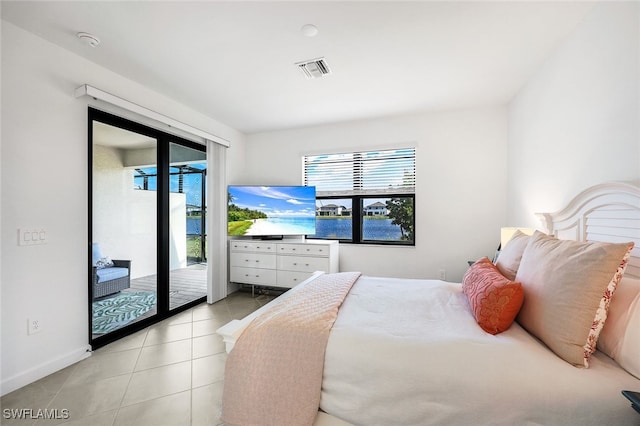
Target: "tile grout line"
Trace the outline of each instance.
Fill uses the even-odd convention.
[[[194,387],[195,382],[195,361],[210,357],[223,356],[226,352],[223,344],[221,350],[218,346],[219,342],[215,341],[217,327],[212,325],[221,321],[225,323],[234,319],[238,315],[242,317],[268,303],[273,298],[267,298],[263,300],[250,299],[243,297],[232,297],[230,301],[228,297],[215,304],[204,304],[190,309],[186,315],[184,324],[189,324],[190,336],[190,343],[185,348],[190,348],[189,367],[189,389],[184,389],[189,391],[189,424],[193,425],[196,420],[195,401],[194,390],[225,382],[224,378]],[[124,419],[121,418],[124,401],[134,382],[132,377],[137,373],[177,364],[184,361],[177,361],[151,367],[136,371],[139,364],[146,359],[142,351],[147,347],[152,348],[186,340],[182,339],[155,342],[150,334],[151,326],[146,328],[143,335],[121,347],[106,351],[104,355],[109,355],[127,351],[138,350],[131,371],[116,375],[121,376],[128,374],[127,378],[122,377],[125,384],[123,392],[117,403],[111,408],[85,414],[81,417],[70,419],[64,422],[82,420],[98,415],[106,416],[109,412],[113,417],[106,423],[114,426]],[[53,406],[53,402],[64,392],[68,389],[73,378],[79,371],[79,366],[83,361],[71,366],[71,370],[64,378],[58,389],[48,398],[45,406],[49,408]],[[132,407],[184,392],[184,390],[127,405],[126,407]],[[195,337],[195,325],[199,325],[199,331],[206,333]],[[200,356],[196,357],[195,351],[196,346],[202,350]],[[92,351],[92,356],[99,356],[104,354],[97,351]],[[201,342],[195,342],[195,338],[207,338]],[[37,420],[30,425],[36,426],[42,423]],[[126,348],[130,343],[134,343],[137,347]],[[210,322],[213,324],[195,324],[198,323]],[[161,321],[153,326],[162,325]],[[216,419],[213,424],[218,424]]]
[[[142,350],[146,347],[156,346],[168,343],[172,343],[175,341],[167,342],[162,342],[145,346],[148,336],[148,332],[151,327],[151,325],[147,330],[145,337],[139,350],[137,358],[132,371],[129,376],[129,380],[116,411],[112,424],[114,426],[120,413],[120,411],[123,407],[123,402],[135,373],[137,372],[136,368],[142,354]],[[164,397],[181,393],[183,391],[161,396],[148,400],[141,401],[127,406],[128,407],[132,407],[136,405],[150,402]],[[191,346],[193,346],[193,307],[189,310],[191,313]],[[163,367],[166,365],[161,365],[142,370],[139,371],[147,371]],[[190,383],[192,383],[192,358],[190,361]],[[192,398],[191,385],[189,390],[190,394],[190,399]],[[174,362],[167,365],[173,365],[180,362]],[[180,339],[176,341],[182,341],[188,339]],[[191,405],[189,409],[191,417]],[[155,326],[162,323],[154,324]]]
[[[126,386],[119,403],[117,407],[116,406],[116,411],[112,421],[111,426],[115,426],[117,420],[121,410],[123,402],[128,390],[135,372],[135,369],[140,359],[142,352],[143,347],[144,349],[144,343],[148,335],[148,329],[146,335],[145,333],[145,338],[142,343],[142,345],[139,349],[137,358],[132,370],[129,374],[129,379]]]

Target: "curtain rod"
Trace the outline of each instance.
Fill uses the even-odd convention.
[[[218,136],[209,133],[191,126],[144,107],[109,93],[96,88],[87,84],[85,84],[75,89],[75,97],[89,96],[95,99],[103,101],[154,120],[158,121],[171,127],[181,130],[227,147],[230,147],[230,142]]]

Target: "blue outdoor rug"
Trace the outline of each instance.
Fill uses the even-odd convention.
[[[147,312],[156,305],[156,292],[138,291],[136,292],[124,292],[117,295],[93,302],[93,313],[92,330],[93,334],[104,334],[124,326]]]

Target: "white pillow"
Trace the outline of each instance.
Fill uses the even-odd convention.
[[[611,299],[608,316],[597,343],[598,349],[612,358],[627,371],[640,379],[640,280],[628,277],[623,277]]]
[[[496,261],[496,266],[502,275],[514,282],[522,257],[523,253],[530,239],[530,236],[518,230],[517,230],[512,237],[501,250]]]

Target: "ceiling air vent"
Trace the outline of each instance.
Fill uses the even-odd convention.
[[[318,78],[322,77],[331,73],[325,58],[316,58],[318,59],[309,60],[296,63],[298,67],[305,76],[306,78],[311,79]]]

